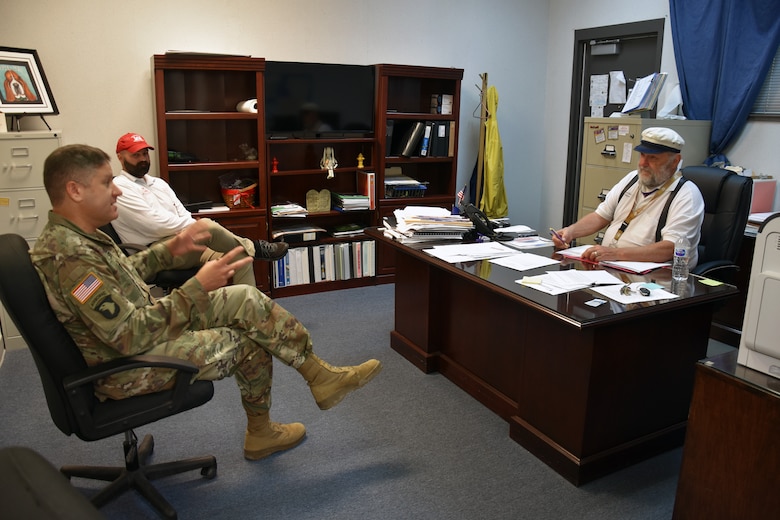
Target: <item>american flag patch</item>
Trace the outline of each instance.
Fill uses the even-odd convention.
[[[90,273],[85,278],[72,292],[72,295],[82,304],[86,302],[103,284],[94,274]]]

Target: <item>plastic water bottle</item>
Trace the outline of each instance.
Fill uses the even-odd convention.
[[[687,280],[689,273],[688,261],[689,257],[688,253],[689,249],[689,245],[686,237],[682,236],[677,241],[675,245],[672,272],[672,279],[678,281],[683,281]]]

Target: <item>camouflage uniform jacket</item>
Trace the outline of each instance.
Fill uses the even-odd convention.
[[[173,259],[165,244],[157,244],[128,258],[105,233],[88,234],[60,215],[50,212],[48,221],[31,252],[32,260],[46,289],[48,298],[59,320],[63,323],[81,351],[88,365],[92,366],[119,357],[147,352],[159,343],[178,338],[201,313],[207,314],[210,306],[208,294],[196,279],[192,278],[168,296],[158,299],[154,298],[144,280],[158,271],[171,267]]]

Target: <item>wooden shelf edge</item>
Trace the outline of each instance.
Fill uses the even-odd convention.
[[[313,175],[327,175],[327,170],[319,169],[306,169],[304,170],[287,170],[274,172],[270,172],[269,175],[271,178],[288,176]],[[335,175],[341,174],[356,173],[359,171],[374,171],[373,166],[365,166],[361,169],[356,167],[344,167],[340,166],[333,171]]]
[[[417,113],[388,111],[386,114],[386,119],[409,120],[420,120],[443,121],[456,121],[454,114],[437,114],[421,112]]]
[[[165,118],[170,121],[181,120],[223,120],[227,119],[244,120],[248,120],[252,121],[257,119],[257,113],[236,112],[198,111],[165,111]]]
[[[261,167],[259,161],[220,161],[218,162],[203,162],[181,163],[169,163],[167,166],[168,171],[187,171],[210,170],[223,170],[246,169],[257,169]]]
[[[273,299],[284,297],[294,296],[345,289],[371,286],[376,285],[375,277],[363,277],[344,280],[331,281],[297,285],[285,287],[279,287],[271,289],[271,294]]]

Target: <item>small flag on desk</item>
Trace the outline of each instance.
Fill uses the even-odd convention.
[[[102,281],[97,278],[93,273],[89,273],[84,279],[72,292],[72,294],[76,299],[78,301],[83,304],[102,286]]]
[[[465,191],[467,190],[468,185],[466,185],[459,190],[456,196],[455,205],[453,209],[453,214],[459,214],[464,202],[465,195]]]

